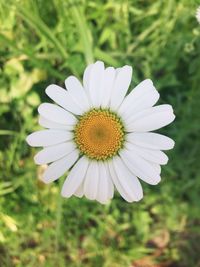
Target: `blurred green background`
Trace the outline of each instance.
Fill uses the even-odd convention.
[[[199,206],[200,188],[200,27],[194,15],[200,1],[190,0],[140,0],[130,1],[110,0],[106,1],[96,0],[81,1],[58,0],[0,0],[0,267],[32,267],[39,266],[52,267],[77,266],[114,267],[200,267],[200,211]],[[62,181],[47,186],[39,181],[44,167],[35,166],[32,156],[39,150],[28,147],[25,141],[26,135],[38,129],[37,118],[37,106],[43,101],[49,101],[43,92],[47,85],[54,83],[63,86],[65,77],[73,74],[81,78],[87,64],[98,59],[103,60],[107,66],[111,65],[117,67],[127,64],[133,66],[134,71],[131,89],[144,78],[151,78],[161,95],[160,103],[170,103],[174,107],[177,118],[172,125],[161,131],[176,141],[175,149],[168,153],[170,160],[168,165],[162,168],[162,182],[157,186],[149,186],[143,183],[145,198],[138,203],[129,204],[116,194],[114,200],[106,206],[84,199],[72,198],[67,200],[61,198],[59,193]]]

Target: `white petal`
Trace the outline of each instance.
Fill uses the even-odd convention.
[[[120,105],[122,102],[126,94],[128,89],[131,82],[132,74],[132,67],[130,66],[123,66],[119,71],[116,76],[114,84],[112,91],[111,97],[111,101],[110,106],[112,110],[117,110]]]
[[[45,118],[40,115],[39,117],[39,121],[38,121],[40,125],[46,128],[54,129],[67,130],[73,130],[73,126],[71,125],[65,125],[54,122]]]
[[[29,135],[26,139],[27,143],[31,146],[38,147],[42,147],[49,146],[61,143],[67,141],[71,140],[73,139],[73,135],[71,132],[62,130],[63,131],[47,129],[49,130],[45,130],[37,131]]]
[[[129,196],[132,200],[133,201],[138,201],[142,199],[143,197],[143,191],[140,183],[137,177],[132,174],[127,167],[123,162],[121,158],[117,156],[113,160],[113,164],[120,183],[124,190]]]
[[[151,161],[151,164],[152,166],[159,175],[161,174],[161,166],[159,164],[153,163]]]
[[[73,164],[75,163],[78,158],[79,154],[77,150],[75,150],[71,152],[71,153],[64,157],[54,162],[48,166],[43,175],[43,179],[42,177],[43,182],[48,183],[52,182],[56,180],[63,175],[66,171],[70,169]]]
[[[83,188],[83,183],[82,183],[75,192],[74,195],[80,198],[83,197],[84,193]]]
[[[88,199],[93,200],[96,198],[98,189],[99,175],[99,169],[98,162],[94,161],[91,161],[88,168],[85,178],[84,183],[84,194]]]
[[[139,119],[144,117],[145,116],[151,115],[155,113],[164,112],[173,112],[172,106],[167,104],[162,104],[164,105],[159,105],[154,107],[148,108],[138,112],[132,114],[126,119],[126,123],[127,125],[134,122],[135,121]]]
[[[130,117],[134,114],[147,108],[151,107],[157,102],[159,98],[159,94],[156,89],[153,88],[153,85],[151,90],[147,90],[143,95],[137,98],[136,99],[135,101],[131,99],[134,97],[129,97],[129,95],[125,98],[120,107],[118,112],[125,120]]]
[[[143,96],[142,95],[146,94],[146,92],[151,91],[153,89],[154,89],[153,83],[150,79],[146,79],[141,82],[130,92],[129,97],[133,98],[128,101],[135,101],[139,98]]]
[[[35,155],[34,159],[36,164],[46,164],[57,160],[72,152],[74,149],[75,151],[75,145],[74,143],[70,141],[71,142],[67,142],[52,146],[47,147],[42,150]]]
[[[156,130],[165,126],[171,123],[175,118],[171,105],[161,105],[159,106],[153,107],[142,111],[137,113],[131,117],[131,121],[127,122],[126,129],[129,133],[130,132],[134,131],[141,132]]]
[[[119,180],[114,167],[113,165],[113,161],[112,160],[108,162],[109,169],[112,180],[117,190],[124,199],[128,202],[132,202],[132,199],[131,198],[124,189],[119,181]]]
[[[84,72],[83,77],[83,85],[86,92],[89,92],[90,80],[91,70],[94,64],[91,64],[87,66]]]
[[[131,107],[147,94],[155,90],[153,84],[153,83],[150,79],[146,79],[139,84],[126,96],[121,105],[119,109],[120,114],[123,114],[126,109]]]
[[[114,186],[111,175],[110,174],[109,168],[108,164],[104,162],[104,165],[108,174],[109,178],[108,180],[109,192],[109,198],[112,199],[114,195]]]
[[[73,125],[75,124],[77,120],[76,119],[72,114],[60,107],[56,105],[48,103],[44,103],[39,106],[38,111],[40,115],[47,119],[55,122],[58,123],[66,125]]]
[[[116,69],[116,74],[118,74],[123,67],[119,67],[117,68]]]
[[[106,204],[109,200],[109,199],[113,197],[113,184],[111,180],[110,174],[108,169],[106,168],[105,163],[101,162],[97,163],[99,164],[100,175],[99,176],[98,191],[97,193],[96,200],[103,204]]]
[[[100,105],[100,89],[102,85],[104,76],[104,63],[100,61],[97,61],[92,67],[91,69],[90,76],[89,88],[90,98],[94,107],[99,107]]]
[[[90,105],[89,102],[88,97],[83,87],[78,79],[74,76],[69,76],[65,81],[65,85],[69,93],[73,99],[83,112],[84,112],[90,109]]]
[[[89,162],[87,158],[83,156],[73,167],[70,172],[64,183],[62,188],[61,195],[68,198],[72,196],[76,191],[83,181],[85,177],[85,173],[86,174]]]
[[[126,143],[125,145],[126,149],[131,151],[133,153],[140,156],[145,159],[151,162],[157,163],[163,165],[167,164],[168,160],[168,159],[167,155],[163,152],[159,150],[153,150],[145,148],[140,147],[131,143]]]
[[[115,70],[113,67],[109,67],[105,69],[104,76],[104,80],[102,88],[102,95],[101,106],[102,108],[106,108],[108,107],[110,102],[112,89],[114,84],[115,76],[116,71]]]
[[[77,115],[81,115],[82,114],[82,110],[81,109],[76,103],[71,96],[68,91],[56,85],[52,84],[47,87],[45,91],[48,96],[55,102],[62,107],[70,112],[71,112]]]
[[[166,136],[156,133],[131,133],[126,135],[126,139],[127,141],[142,147],[149,148],[149,149],[168,150],[173,148],[175,143],[174,142],[172,139]]]
[[[157,172],[149,162],[138,156],[125,149],[120,152],[120,155],[122,159],[126,165],[133,174],[141,179],[147,183],[154,185],[159,183],[161,179],[160,178],[159,174]]]

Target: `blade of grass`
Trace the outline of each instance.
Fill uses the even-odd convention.
[[[161,21],[159,20],[157,20],[144,31],[139,35],[138,36],[136,40],[133,44],[129,46],[128,51],[128,53],[132,53],[138,46],[140,43],[144,41],[146,37],[152,33],[161,23]]]
[[[20,6],[17,10],[19,16],[31,26],[42,38],[46,37],[46,40],[53,44],[53,45],[59,52],[62,57],[66,60],[68,57],[68,55],[66,51],[66,48],[62,46],[62,45],[53,33],[43,21],[37,16],[35,16],[30,12]]]
[[[74,19],[74,23],[76,23],[77,29],[79,32],[82,43],[84,50],[85,59],[87,64],[89,64],[93,62],[94,61],[92,47],[92,39],[90,31],[86,21],[86,19],[81,9],[77,6],[73,4],[70,7],[72,15]]]
[[[19,133],[11,130],[10,130],[0,130],[0,135],[16,135]]]
[[[94,54],[96,58],[97,58],[104,61],[106,63],[113,66],[113,67],[117,67],[119,66],[119,62],[110,55],[110,54],[103,51],[98,48],[95,48]]]

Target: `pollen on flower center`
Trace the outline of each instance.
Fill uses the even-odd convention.
[[[124,128],[122,123],[120,119],[117,115],[113,113],[108,110],[97,109],[93,109],[81,116],[79,121],[75,127],[75,141],[80,151],[87,156],[92,159],[100,160],[104,160],[112,157],[117,154],[117,153],[122,146],[124,141]]]

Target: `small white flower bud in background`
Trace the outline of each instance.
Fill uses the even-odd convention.
[[[199,24],[200,24],[200,6],[199,6],[196,11],[196,18]]]

